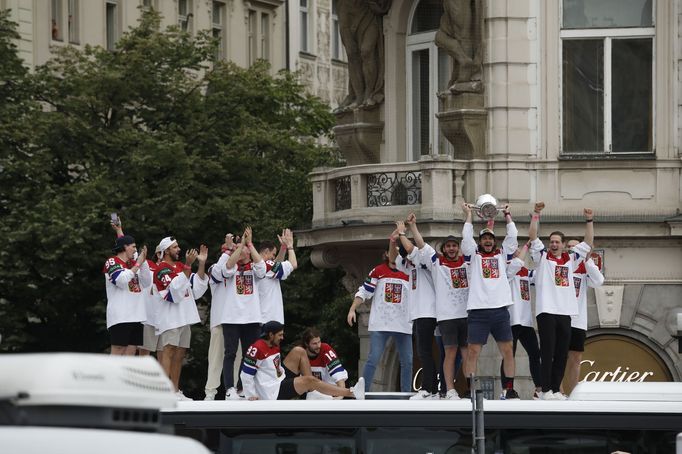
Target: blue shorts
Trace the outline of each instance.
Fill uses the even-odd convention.
[[[468,343],[484,345],[487,343],[487,338],[491,333],[496,342],[505,342],[513,340],[510,319],[510,315],[507,307],[490,309],[477,309],[468,311]]]

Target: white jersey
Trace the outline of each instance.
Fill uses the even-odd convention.
[[[284,324],[283,300],[280,283],[281,280],[285,280],[294,270],[292,264],[288,261],[278,262],[269,260],[265,261],[266,269],[266,274],[264,278],[257,281],[257,286],[259,294],[262,318],[262,323],[274,320]]]
[[[464,261],[464,257],[459,257],[455,260],[450,260],[443,256],[436,253],[432,247],[424,248],[424,255],[429,254],[423,258],[427,263],[434,280],[436,299],[436,315],[437,321],[465,318],[467,317],[467,304],[469,292],[468,262]]]
[[[209,324],[211,329],[222,324],[220,323],[221,313],[224,308],[224,304],[220,303],[227,298],[227,287],[220,278],[220,280],[213,278],[216,273],[216,268],[220,269],[224,268],[229,256],[227,253],[222,253],[218,261],[209,268],[207,273],[209,277],[209,286],[211,293],[211,303]]]
[[[164,262],[157,264],[154,275],[154,281],[157,288],[160,303],[156,323],[156,334],[160,334],[168,330],[201,322],[196,305],[196,300],[204,294],[208,287],[208,278],[201,279],[198,274],[192,273],[188,279],[183,270],[183,264],[177,261],[174,265]]]
[[[330,345],[326,343],[321,343],[320,352],[316,357],[312,358],[308,357],[313,375],[320,380],[330,384],[335,384],[340,381],[348,379],[348,374],[341,362],[336,353]]]
[[[285,372],[282,366],[282,360],[279,346],[274,346],[270,347],[263,339],[259,339],[246,350],[240,376],[242,381],[244,394],[246,398],[253,397],[257,397],[262,400],[276,400],[279,393],[280,384],[285,378]]]
[[[573,273],[573,279],[576,292],[578,307],[578,314],[571,317],[571,327],[580,329],[587,330],[587,287],[596,288],[603,285],[604,277],[597,266],[590,257],[588,260],[581,263]]]
[[[507,223],[507,235],[504,240],[502,249],[495,249],[489,253],[481,251],[475,241],[473,234],[473,224],[465,223],[463,227],[461,247],[465,260],[469,262],[469,294],[467,310],[490,309],[509,306],[513,303],[508,279],[514,275],[518,270],[507,269],[507,261],[511,259],[505,251],[516,250],[512,245],[517,244],[515,223]]]
[[[540,239],[536,238],[531,244],[531,257],[536,265],[535,277],[536,295],[536,315],[543,313],[562,315],[578,315],[578,307],[573,276],[573,271],[590,251],[590,246],[583,242],[574,247],[574,253],[563,252],[558,258],[549,253]]]
[[[261,303],[257,286],[257,280],[266,277],[266,266],[264,260],[257,263],[238,264],[228,269],[226,265],[229,257],[225,258],[228,254],[224,254],[218,262],[223,264],[212,267],[210,277],[214,285],[222,285],[226,291],[214,293],[219,296],[212,299],[212,326],[220,324],[237,324],[262,323]]]
[[[149,285],[142,288],[143,292],[143,296],[145,303],[146,319],[143,324],[156,328],[160,303],[157,289],[153,282],[154,273],[156,268],[156,263],[151,260],[147,260],[140,270],[140,273],[146,273],[146,277],[140,281],[149,282]]]
[[[534,270],[530,270],[523,265],[523,261],[515,257],[511,263],[518,261],[517,266],[522,268],[509,280],[514,304],[508,307],[510,314],[511,326],[518,325],[534,328],[531,301],[531,291],[530,286],[534,284]]]
[[[387,264],[381,264],[372,270],[355,296],[365,300],[372,298],[372,305],[370,313],[368,331],[385,331],[412,334],[412,323],[409,319],[408,307],[409,303],[409,278],[405,273],[392,269]]]
[[[415,247],[412,251],[406,258],[398,257],[396,261],[396,268],[407,275],[409,279],[409,319],[412,321],[419,318],[436,318],[436,299],[434,285],[431,272],[429,270],[426,263],[422,260],[423,249],[432,248],[426,244],[422,250]]]
[[[148,288],[152,283],[144,281],[149,279],[149,268],[145,265],[135,274],[131,269],[136,263],[126,263],[115,255],[106,261],[103,268],[107,298],[106,322],[108,328],[116,324],[132,322],[144,322],[147,318],[143,290],[145,283]]]

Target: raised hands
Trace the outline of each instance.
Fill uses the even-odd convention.
[[[541,201],[537,202],[536,202],[534,206],[534,211],[536,214],[540,214],[541,212],[545,207],[545,203]]]
[[[399,220],[395,222],[396,227],[395,232],[397,232],[398,235],[407,233],[406,232],[406,229],[405,222]]]
[[[139,267],[143,265],[146,260],[147,252],[147,248],[144,244],[138,252],[137,265]]]
[[[281,244],[285,245],[288,249],[293,249],[294,245],[294,240],[292,231],[287,228],[282,230],[282,234],[277,236],[280,243]]]
[[[415,213],[410,213],[405,221],[405,224],[411,227],[412,225],[416,224],[417,220]]]
[[[196,258],[200,263],[205,263],[207,259],[208,255],[208,248],[207,246],[202,244],[200,247],[199,252]]]
[[[199,254],[199,252],[195,249],[191,249],[186,252],[185,264],[190,267],[196,260]]]
[[[589,221],[593,220],[593,216],[594,214],[592,209],[590,208],[584,208],[583,213],[586,220]]]

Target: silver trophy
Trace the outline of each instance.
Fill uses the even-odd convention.
[[[498,212],[503,211],[505,207],[498,207],[498,202],[492,195],[488,194],[484,194],[479,196],[475,204],[472,208],[476,213],[479,217],[487,221],[492,220],[497,216]]]

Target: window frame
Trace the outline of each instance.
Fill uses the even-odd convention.
[[[220,40],[220,44],[217,50],[217,59],[224,60],[228,60],[227,31],[227,5],[225,1],[221,0],[212,0],[211,7],[211,24],[212,36],[215,37],[217,30]],[[216,5],[220,5],[221,10],[219,13],[220,23],[216,23],[214,20],[216,14],[215,9]]]
[[[332,0],[330,15],[331,26],[330,35],[330,47],[331,45],[330,53],[332,60],[347,62],[347,57],[340,33],[340,25],[338,13],[334,11],[334,3],[339,1],[337,0]],[[336,47],[338,43],[338,50]]]
[[[560,157],[580,157],[600,159],[605,157],[628,156],[636,155],[641,156],[655,155],[656,151],[657,102],[656,91],[657,87],[656,22],[656,0],[652,0],[652,26],[646,27],[581,28],[563,28],[563,0],[559,0],[559,16],[558,17],[559,37],[558,43],[559,67],[559,151]],[[639,38],[650,38],[652,49],[651,78],[652,82],[651,87],[652,104],[651,109],[651,130],[652,146],[651,150],[625,151],[613,151],[612,116],[612,41],[619,39],[636,39]],[[603,111],[603,142],[601,150],[564,151],[564,74],[563,67],[564,47],[563,43],[567,40],[586,40],[589,39],[603,39],[603,74],[604,94],[602,99]]]
[[[274,10],[263,8],[254,7],[253,4],[247,10],[246,18],[247,22],[246,27],[247,38],[246,42],[247,50],[248,64],[251,65],[260,59],[271,61],[273,48],[272,43],[274,20]],[[267,30],[265,34],[263,31],[263,16],[267,15]],[[262,51],[266,46],[268,55],[264,56]],[[252,15],[255,15],[255,20],[252,20]]]
[[[110,51],[114,51],[115,49],[116,43],[120,38],[122,34],[122,28],[121,24],[122,20],[121,11],[121,5],[119,0],[106,0],[104,3],[104,20],[105,48]],[[114,21],[112,33],[113,42],[110,41],[108,22],[108,11],[109,5],[113,5],[115,11],[114,14]]]
[[[184,31],[192,35],[194,34],[193,20],[194,18],[194,0],[178,0],[176,14],[177,12],[177,22],[179,27],[181,31]],[[185,1],[185,14],[181,14],[180,4]],[[185,27],[182,26],[186,23]]]
[[[299,0],[299,19],[301,27],[301,32],[305,29],[305,40],[302,33],[301,34],[300,47],[300,51],[307,53],[311,53],[311,47],[312,49],[311,40],[311,8],[312,0],[306,0],[306,6],[302,6],[300,2],[304,0]]]

